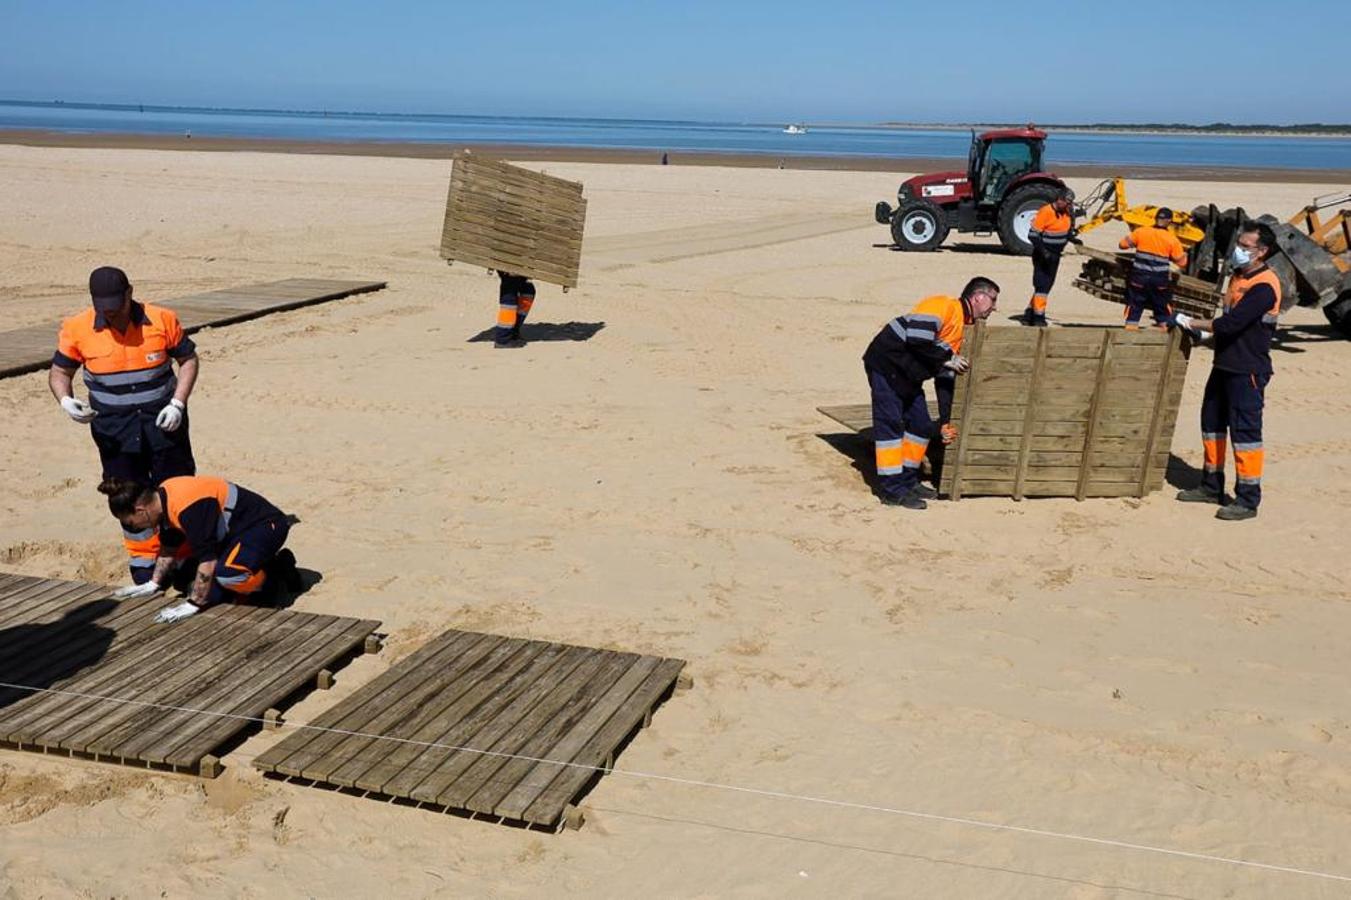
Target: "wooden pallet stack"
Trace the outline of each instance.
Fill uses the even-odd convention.
[[[442,257],[569,287],[577,286],[586,208],[580,184],[465,152],[454,158],[440,249]]]
[[[1124,252],[1114,253],[1078,246],[1076,254],[1087,258],[1073,284],[1087,293],[1105,300],[1124,305],[1126,301],[1126,283],[1132,264],[1133,254]],[[1211,318],[1217,311],[1221,297],[1220,285],[1187,275],[1176,275],[1173,284],[1173,310],[1199,318]]]
[[[954,500],[966,495],[1100,497],[1142,496],[1162,487],[1187,365],[1187,354],[1179,331],[1128,331],[1110,326],[1038,329],[978,327],[967,339],[971,371],[958,380],[952,416],[960,438],[947,452],[939,490]]]

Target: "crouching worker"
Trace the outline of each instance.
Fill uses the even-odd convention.
[[[219,602],[246,602],[264,599],[260,592],[268,585],[270,595],[279,583],[294,591],[301,587],[292,552],[283,548],[290,526],[285,514],[261,496],[217,477],[183,476],[166,479],[158,488],[119,478],[105,478],[98,489],[108,497],[109,510],[130,531],[158,527],[161,547],[151,579],[131,591],[118,592],[121,598],[149,596],[165,590],[180,548],[186,545],[191,556],[198,560],[198,569],[186,600],[161,610],[155,621],[172,623]]]
[[[924,510],[934,491],[919,484],[920,467],[933,431],[922,382],[934,378],[944,443],[950,443],[957,435],[949,424],[956,376],[970,367],[960,353],[966,327],[989,317],[996,305],[1000,286],[985,276],[970,279],[959,298],[937,295],[924,299],[910,312],[890,321],[871,342],[862,358],[871,392],[876,462],[879,485],[878,495],[884,504]]]

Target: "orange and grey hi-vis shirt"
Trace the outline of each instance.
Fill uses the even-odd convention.
[[[881,330],[869,345],[863,357],[865,364],[884,374],[901,377],[916,385],[943,373],[943,365],[961,350],[967,318],[965,306],[960,299],[943,295],[934,295],[919,302],[912,311],[894,319]]]
[[[1252,273],[1233,275],[1227,289],[1222,314],[1214,320],[1214,368],[1238,374],[1270,375],[1273,370],[1270,354],[1270,345],[1274,336],[1281,308],[1282,288],[1278,275],[1265,264]]]
[[[110,325],[102,314],[92,307],[63,321],[51,364],[66,369],[82,368],[91,406],[99,413],[91,425],[98,434],[120,437],[139,431],[142,417],[153,418],[173,396],[178,384],[171,360],[183,361],[195,355],[195,344],[184,334],[177,317],[172,311],[152,305],[132,302],[131,319],[124,333],[119,332]]]
[[[1134,230],[1119,242],[1120,249],[1136,249],[1132,267],[1132,275],[1141,277],[1146,280],[1159,281],[1168,279],[1170,261],[1180,267],[1186,267],[1187,255],[1180,241],[1174,233],[1167,229],[1154,226],[1144,226]]]
[[[1058,213],[1051,204],[1045,204],[1038,211],[1031,225],[1028,238],[1032,244],[1047,252],[1058,254],[1062,253],[1068,240],[1073,223],[1069,212]]]
[[[182,476],[166,479],[158,489],[164,514],[159,525],[162,547],[177,548],[186,542],[191,548],[192,555],[202,559],[217,558],[232,537],[263,521],[285,517],[282,512],[260,495],[220,478],[205,476]]]

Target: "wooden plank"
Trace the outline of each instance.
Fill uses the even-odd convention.
[[[1121,333],[1113,330],[1103,332],[1102,343],[1093,397],[1088,411],[1079,477],[1077,483],[1075,495],[1078,500],[1087,498],[1087,488],[1094,451],[1094,441],[1100,418],[1100,412],[1109,374],[1113,364],[1113,351],[1117,335]]]
[[[497,738],[487,747],[488,753],[471,753],[467,751],[456,755],[463,758],[467,765],[456,767],[456,756],[423,785],[422,790],[433,784],[438,786],[438,792],[433,802],[450,807],[464,808],[471,796],[485,785],[506,762],[503,754],[525,753],[527,746],[532,746],[536,736],[563,707],[568,706],[592,677],[598,677],[603,670],[609,674],[614,661],[605,654],[584,650],[579,664],[563,678],[555,681],[541,696],[533,697],[530,705],[522,704],[520,717],[504,718],[494,723]],[[450,777],[449,771],[459,768],[454,777]]]
[[[595,774],[594,770],[608,759],[613,750],[633,729],[633,722],[649,712],[660,697],[671,688],[684,665],[684,660],[663,659],[624,702],[569,760],[574,766],[561,769],[555,777],[518,816],[529,821],[551,824],[554,817],[553,810],[565,807]],[[516,818],[521,804],[529,799],[536,783],[534,777],[527,777],[499,806],[500,814]],[[540,775],[548,775],[548,767],[541,765]]]
[[[1169,376],[1176,357],[1180,355],[1182,330],[1178,328],[1172,330],[1155,398],[1148,441],[1144,455],[1145,465],[1139,481],[1140,495],[1144,497],[1151,471],[1148,461],[1153,457],[1162,427],[1163,421],[1167,416],[1164,400],[1167,395]]]
[[[1022,500],[1022,488],[1025,481],[1030,455],[1029,445],[1032,434],[1032,426],[1035,409],[1030,403],[1025,411],[1022,437],[1016,461],[1015,485],[1012,499]],[[1049,328],[1037,329],[1037,344],[1030,378],[1025,389],[1027,396],[1036,397],[1041,388],[1047,359]],[[973,454],[968,454],[968,461],[974,465],[977,461],[972,458]]]
[[[352,708],[339,704],[309,722],[316,729],[331,728],[340,730],[333,732],[310,730],[297,733],[296,738],[269,750],[255,759],[255,766],[260,769],[296,776],[350,737],[338,731],[368,731],[380,725],[372,725],[374,720],[398,706],[421,682],[416,679],[404,679],[402,665],[425,671],[429,679],[446,666],[460,664],[466,666],[476,659],[467,655],[482,636],[464,632],[452,631],[426,644],[361,688],[357,693],[362,699]]]
[[[6,628],[23,623],[32,623],[61,613],[68,604],[68,598],[79,593],[84,585],[74,582],[55,580],[39,579],[18,589],[7,599],[0,617],[0,627]]]
[[[972,412],[974,391],[971,387],[980,370],[980,357],[990,328],[983,322],[978,322],[974,329],[971,352],[969,358],[970,368],[964,377],[959,377],[957,389],[963,392],[960,401],[954,396],[954,408],[958,410],[956,423],[959,434],[967,422],[972,421]],[[943,480],[951,485],[945,491],[953,501],[960,500],[962,489],[962,478],[966,449],[959,437],[950,476],[945,465]]]
[[[496,815],[514,819],[522,819],[526,810],[568,766],[589,741],[593,740],[611,719],[621,714],[632,696],[665,661],[655,657],[636,657],[626,671],[602,693],[592,699],[586,711],[543,755],[552,761],[536,763],[527,762],[517,769],[503,773],[500,783],[504,786],[489,811]],[[559,803],[556,810],[545,816],[543,821],[536,819],[539,824],[552,824],[572,796],[568,796]],[[643,720],[641,711],[636,718],[628,718],[630,729]],[[613,742],[612,747],[626,735],[627,731]]]
[[[519,724],[518,733],[528,738],[513,751],[519,758],[478,760],[482,775],[476,775],[471,767],[452,791],[443,793],[451,805],[485,813],[494,813],[497,806],[535,768],[537,759],[553,758],[555,748],[576,732],[591,711],[631,668],[655,666],[656,658],[609,651],[595,651],[601,661],[598,669],[584,680],[580,680],[574,693],[561,699],[557,708],[551,710],[543,704]],[[594,730],[600,723],[594,723],[588,731]]]
[[[478,730],[515,701],[523,691],[541,688],[563,664],[570,664],[564,646],[548,642],[497,638],[492,655],[446,691],[446,702],[440,703],[408,722],[400,730],[427,746],[411,745],[389,754],[388,748],[375,747],[371,758],[340,767],[326,780],[407,797],[460,747],[473,740]]]
[[[42,704],[30,705],[21,710],[7,709],[0,721],[0,735],[14,743],[29,743],[36,734],[56,731],[59,727],[77,730],[98,716],[99,701],[90,697],[65,697],[49,695]],[[80,692],[95,696],[114,696],[112,688],[126,671],[142,667],[146,677],[155,677],[155,664],[168,665],[164,657],[162,644],[149,640],[143,632],[99,666],[96,670],[81,677],[78,682]],[[214,640],[220,621],[218,615],[202,614],[176,627],[184,641],[174,646],[176,651],[185,655],[193,649],[188,637],[200,633],[203,640]],[[152,600],[136,613],[149,621],[154,617],[144,612],[152,606]]]
[[[265,681],[250,693],[239,691],[206,701],[223,714],[219,718],[199,717],[190,729],[185,722],[181,735],[141,757],[154,762],[162,762],[177,766],[195,765],[205,755],[240,729],[240,719],[256,719],[266,710],[314,682],[318,671],[328,671],[340,660],[358,650],[368,636],[378,628],[380,623],[374,620],[354,620],[335,617],[335,623],[309,641],[302,654],[292,654],[278,663],[270,680],[256,677],[245,682],[246,686]],[[267,671],[266,662],[259,661],[258,666],[263,676]]]

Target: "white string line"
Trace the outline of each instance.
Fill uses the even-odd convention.
[[[308,724],[283,723],[280,727],[378,740],[433,749],[440,749],[635,778],[854,810],[873,812],[1097,845],[1350,883],[1351,876],[1327,872],[1118,840],[856,802],[626,769],[604,767],[498,751]],[[0,682],[0,687],[39,693],[46,693],[268,725],[265,718],[66,690]]]

